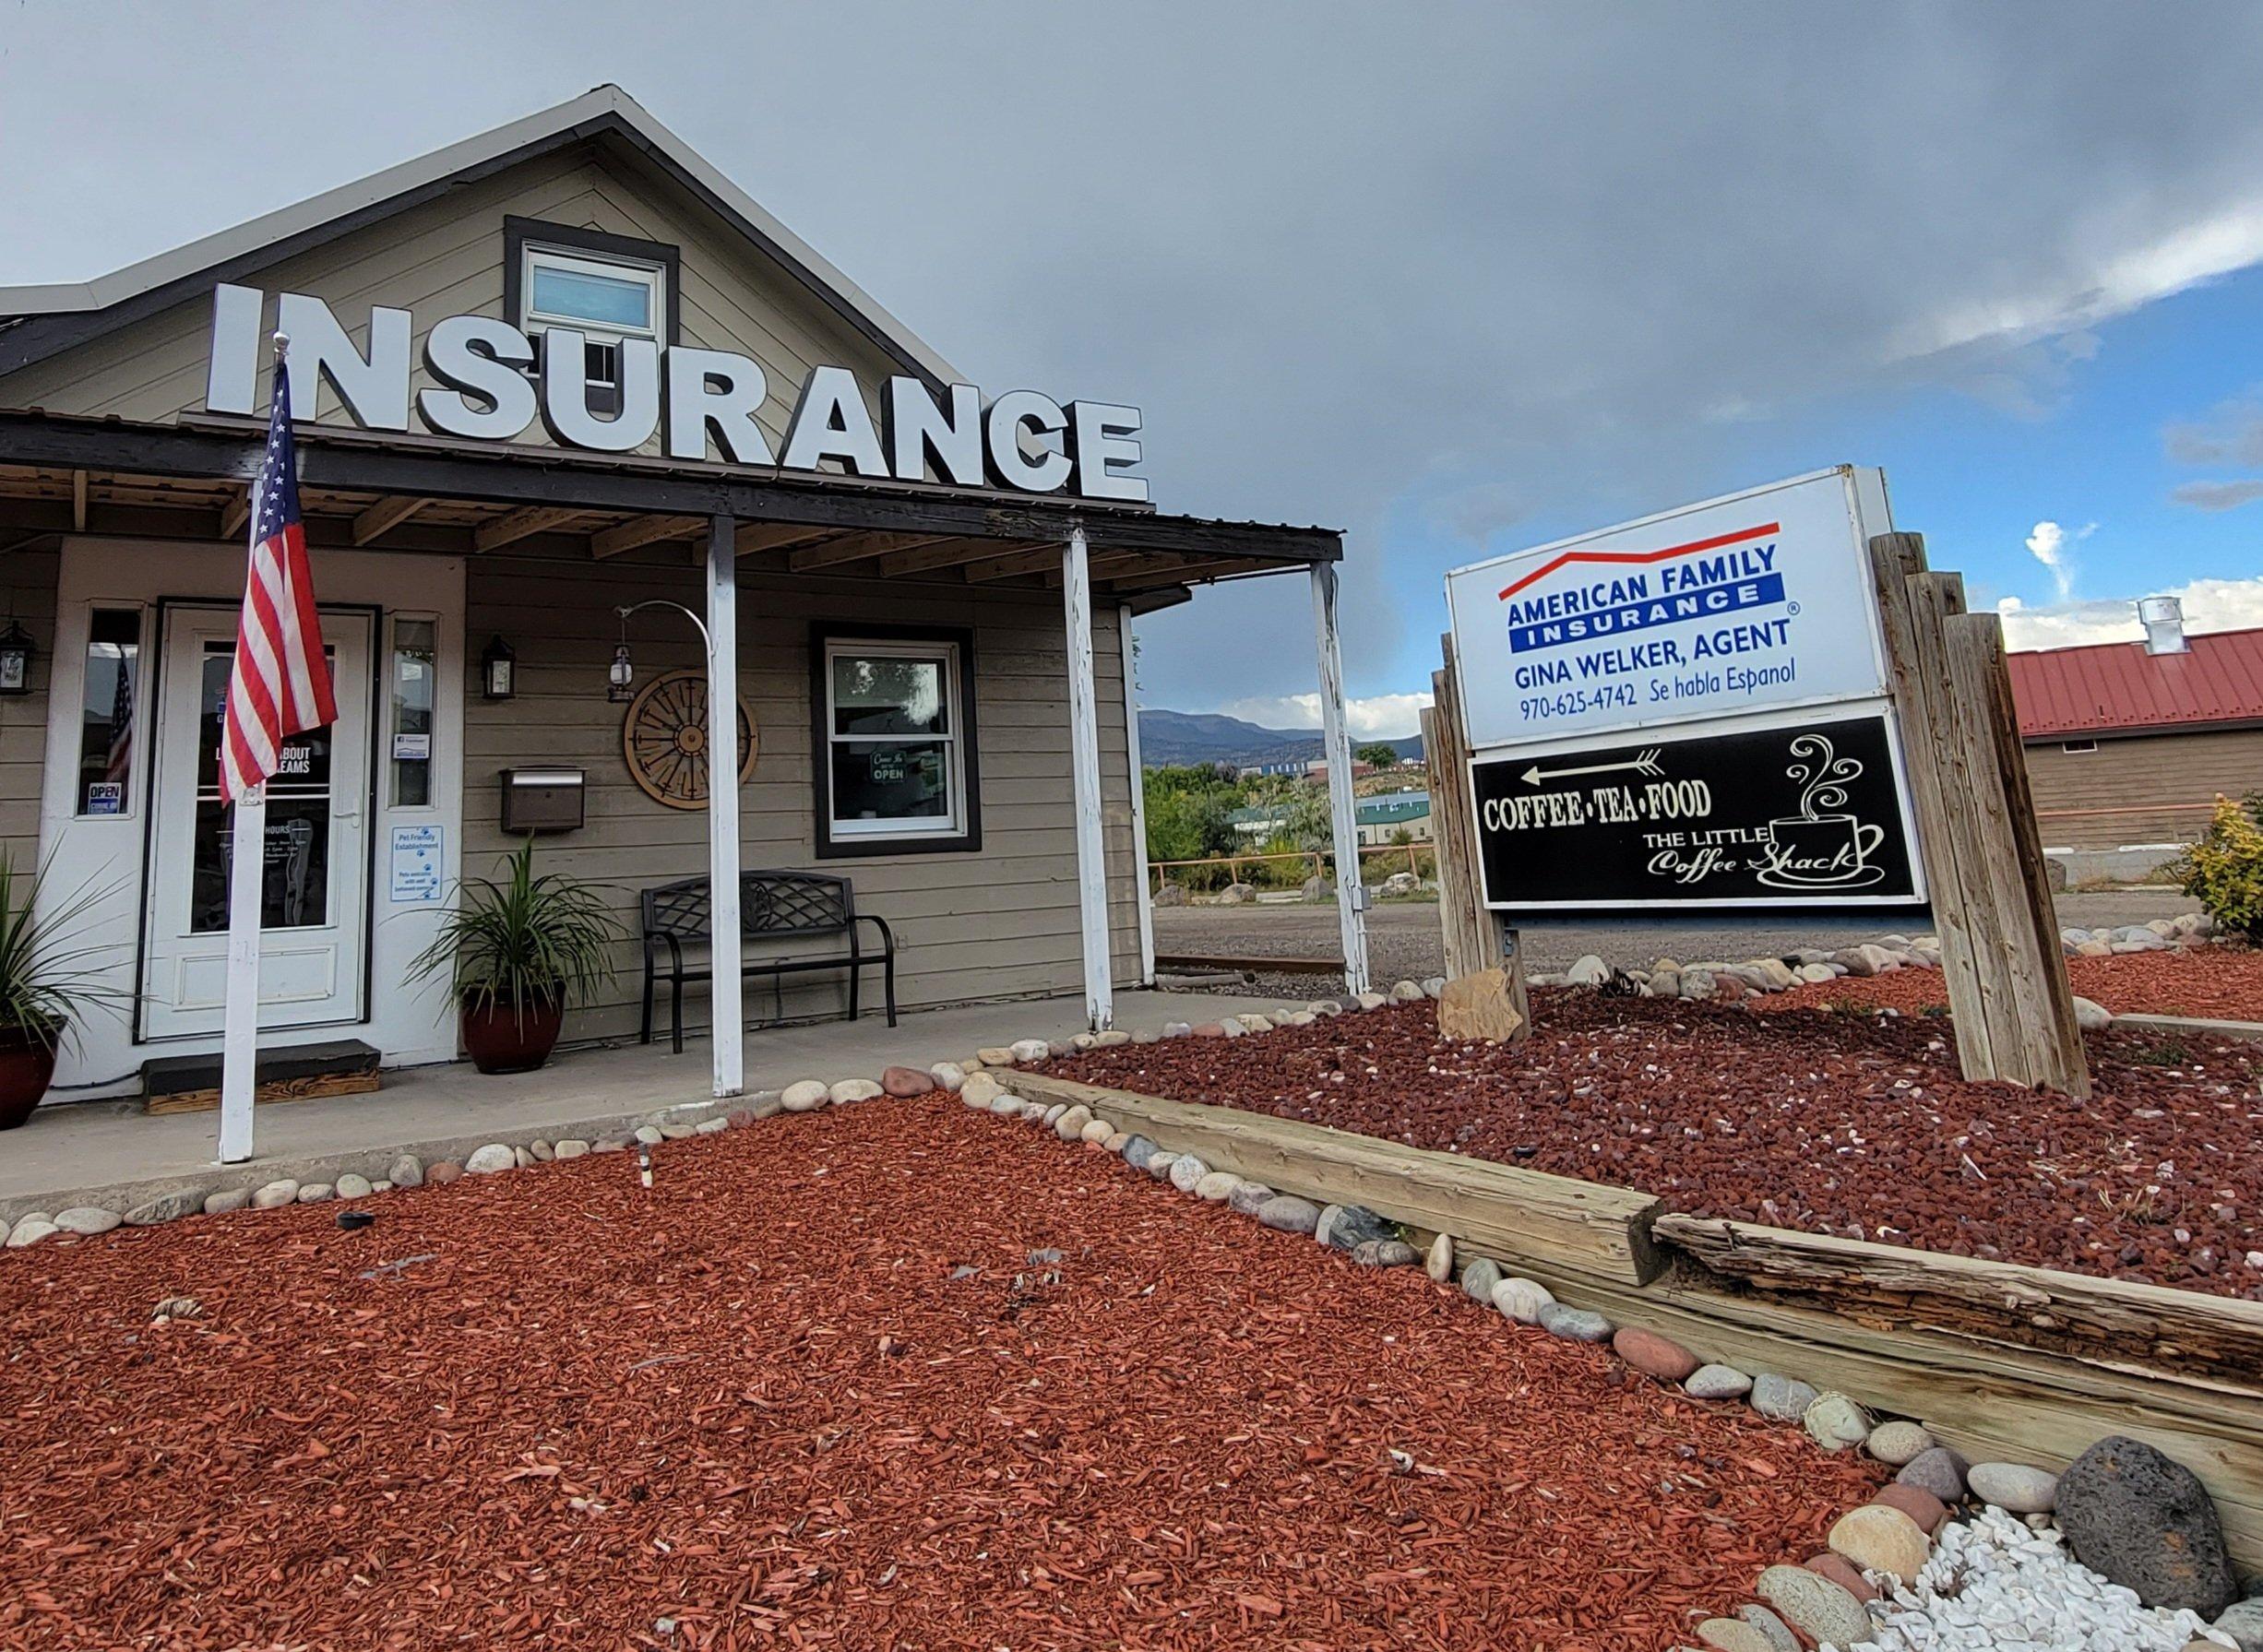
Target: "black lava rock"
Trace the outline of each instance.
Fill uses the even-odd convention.
[[[2214,1504],[2197,1475],[2153,1447],[2126,1436],[2111,1436],[2095,1444],[2071,1465],[2058,1481],[2055,1515],[2072,1552],[2080,1562],[2133,1591],[2150,1607],[2191,1610],[2212,1621],[2238,1598],[2237,1584]]]

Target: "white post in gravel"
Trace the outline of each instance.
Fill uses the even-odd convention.
[[[1118,627],[1132,819],[1132,832],[1140,948],[1140,986],[1152,987],[1155,975],[1155,946],[1151,892],[1147,882],[1147,850],[1143,767],[1136,689],[1132,606],[1126,602],[1118,606]]]
[[[726,1099],[744,1091],[741,926],[739,769],[737,752],[735,524],[732,517],[718,515],[710,519],[706,563],[708,664],[708,746],[712,981],[710,986],[714,1097]]]
[[[1337,874],[1337,895],[1347,992],[1355,995],[1370,989],[1364,915],[1368,898],[1361,878],[1350,743],[1346,726],[1338,618],[1338,577],[1334,563],[1316,562],[1311,569],[1323,730],[1323,753],[1330,798],[1332,836]]]

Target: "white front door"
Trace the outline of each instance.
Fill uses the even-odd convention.
[[[320,621],[332,665],[339,715],[336,725],[291,737],[268,790],[260,984],[260,1028],[275,1029],[363,1020],[369,858],[365,818],[372,782],[370,614],[324,610]],[[219,1033],[222,1027],[232,811],[220,799],[217,752],[238,619],[235,608],[174,605],[164,609],[152,800],[153,838],[145,912],[142,1037],[150,1040]]]

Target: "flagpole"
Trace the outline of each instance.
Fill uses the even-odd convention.
[[[226,1165],[253,1158],[256,1074],[262,914],[265,877],[266,791],[264,781],[245,789],[232,804],[229,885],[229,902],[218,1160]],[[246,588],[254,577],[253,560],[262,529],[256,506],[247,529]],[[280,394],[289,344],[287,334],[274,335],[275,375]]]

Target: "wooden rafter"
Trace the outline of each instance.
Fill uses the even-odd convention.
[[[220,536],[222,540],[232,540],[244,531],[250,511],[251,490],[248,483],[234,493],[221,513]]]
[[[1137,590],[1209,578],[1235,572],[1262,572],[1296,565],[1282,563],[1258,564],[1245,558],[1178,560],[1175,566],[1168,570],[1110,576],[1107,583],[1110,589],[1117,591]]]
[[[970,582],[980,582],[1053,571],[1057,575],[1061,565],[1061,552],[1055,547],[1041,547],[1036,549],[1023,550],[969,563],[963,567],[963,576]]]
[[[885,578],[948,569],[994,557],[1007,552],[1032,549],[1029,543],[1002,543],[988,539],[947,539],[919,548],[897,552],[882,557],[873,571]]]
[[[483,553],[503,547],[536,534],[558,528],[587,513],[577,509],[541,505],[529,505],[513,510],[482,524],[473,530],[472,540],[474,550]]]
[[[841,529],[828,526],[763,520],[743,520],[736,527],[734,544],[737,554],[743,557],[756,553],[787,550],[820,542],[841,535]]]
[[[411,495],[396,495],[382,498],[354,516],[350,531],[352,541],[356,546],[366,545],[426,507],[433,501]]]
[[[707,518],[685,516],[640,516],[600,531],[591,537],[590,546],[593,558],[606,558],[653,543],[686,538],[706,527]]]
[[[74,531],[82,533],[87,530],[89,515],[89,474],[84,469],[72,470],[71,480],[72,491],[72,525]]]
[[[950,536],[901,533],[853,533],[840,536],[792,553],[788,562],[793,572],[811,572],[933,545]]]

